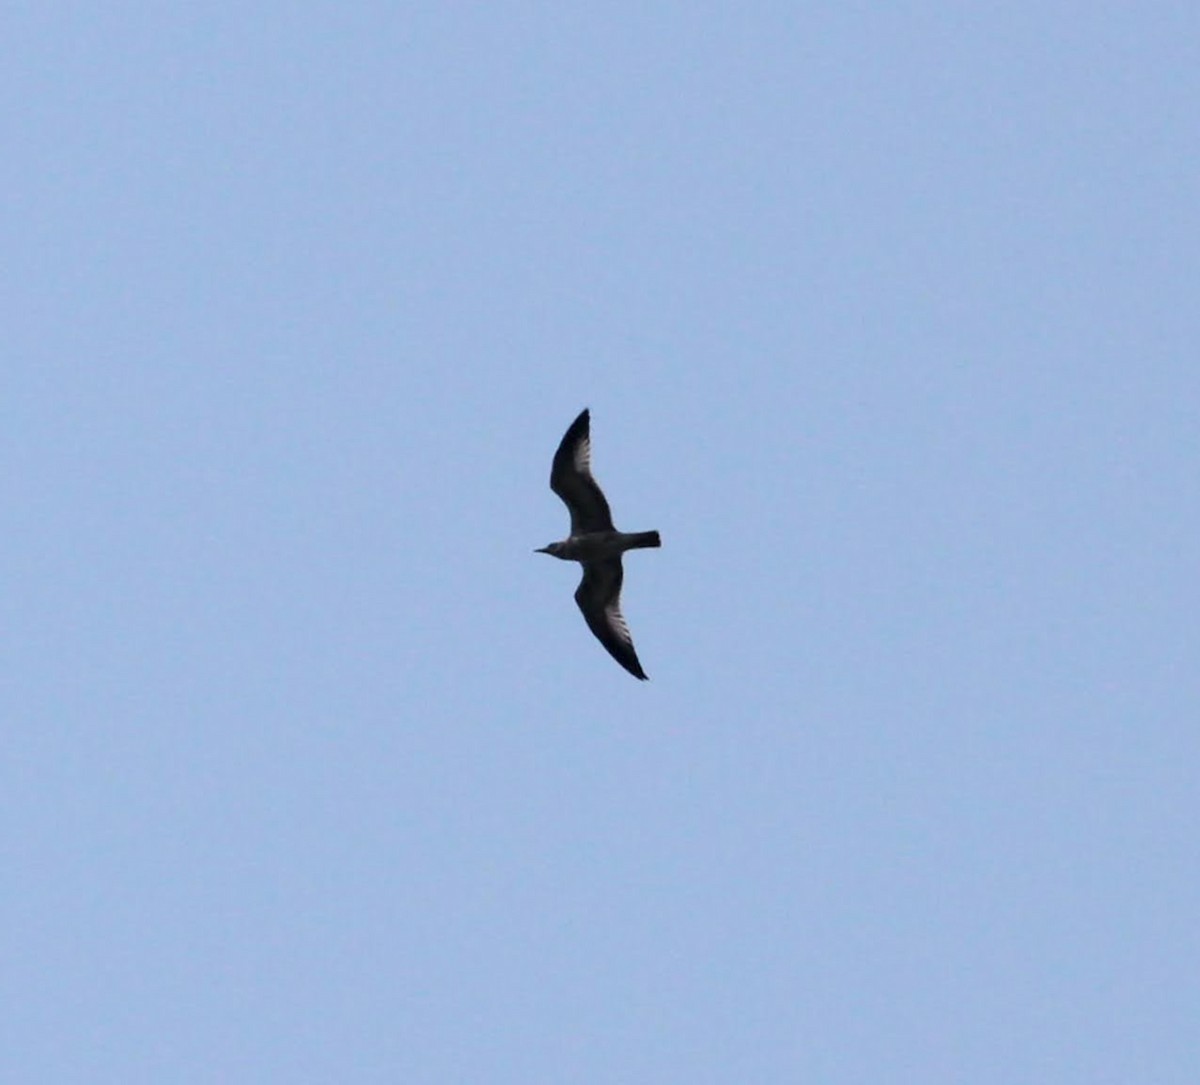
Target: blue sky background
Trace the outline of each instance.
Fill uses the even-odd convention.
[[[1200,598],[1196,572],[1200,519],[1200,17],[1194,4],[14,4],[2,16],[3,656],[0,1078],[10,1082],[445,1082],[1194,1083],[1200,1060]],[[665,547],[628,558],[624,607],[651,682],[631,680],[590,637],[572,601],[576,570],[531,552],[567,529],[546,477],[557,440],[582,406],[593,409],[593,464],[623,528],[661,530]]]

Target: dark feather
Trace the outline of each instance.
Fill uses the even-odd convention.
[[[551,489],[563,500],[571,514],[571,535],[613,530],[612,516],[605,496],[593,478],[590,469],[590,418],[588,409],[584,409],[568,429],[561,442],[553,460],[550,482]]]
[[[620,556],[601,561],[591,562],[583,564],[583,577],[575,593],[575,599],[590,629],[612,657],[634,676],[643,680],[647,679],[636,654],[628,628],[620,609],[620,595],[623,579],[622,562]]]

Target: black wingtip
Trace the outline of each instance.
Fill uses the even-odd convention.
[[[562,440],[560,447],[568,447],[572,445],[584,435],[590,433],[590,413],[588,408],[584,408],[567,429]]]

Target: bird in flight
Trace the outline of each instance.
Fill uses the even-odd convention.
[[[626,533],[615,530],[607,500],[590,472],[590,418],[588,409],[584,409],[567,430],[554,457],[550,479],[551,489],[566,503],[571,520],[569,537],[534,551],[582,564],[583,575],[575,594],[575,599],[591,631],[619,664],[640,680],[648,679],[637,657],[628,627],[620,609],[620,595],[623,578],[622,553],[632,549],[661,547],[658,531]]]

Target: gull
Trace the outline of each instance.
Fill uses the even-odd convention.
[[[566,539],[535,550],[564,560],[580,562],[583,569],[582,579],[575,593],[575,599],[591,631],[617,662],[638,679],[647,680],[636,653],[628,627],[620,609],[620,595],[623,578],[622,553],[632,549],[661,547],[659,531],[626,533],[615,530],[607,500],[590,472],[590,414],[585,408],[567,430],[554,457],[550,479],[551,489],[566,503],[571,519],[570,535]]]

